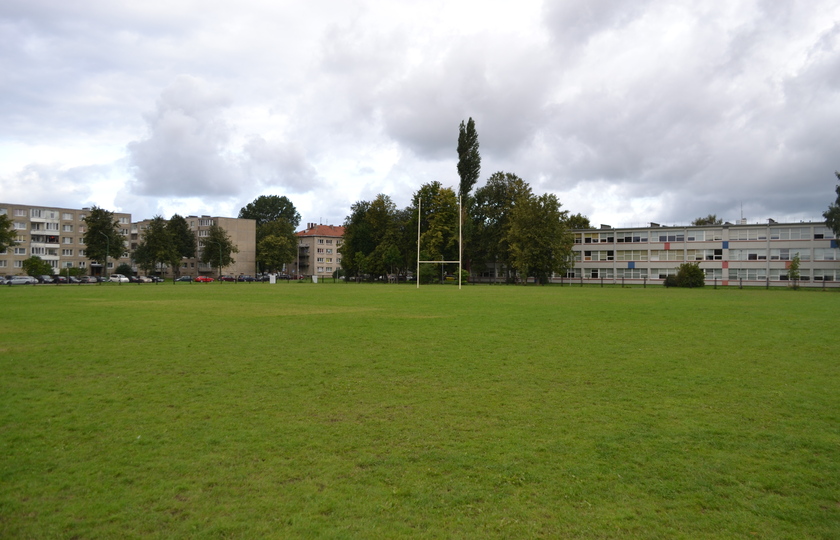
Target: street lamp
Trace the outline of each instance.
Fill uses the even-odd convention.
[[[109,256],[109,249],[110,237],[102,231],[97,231],[106,238],[106,258],[103,267],[102,273],[103,279],[100,284],[104,281],[104,277],[106,277],[107,268],[107,264]]]

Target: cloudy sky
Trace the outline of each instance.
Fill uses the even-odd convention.
[[[269,0],[220,1],[2,0],[0,8],[0,202],[76,208],[93,205],[132,213],[135,220],[174,213],[236,216],[240,208],[261,194],[287,195],[299,209],[305,222],[341,224],[353,202],[386,193],[402,208],[421,184],[434,180],[456,187],[458,123],[472,116],[476,122],[482,153],[482,184],[495,171],[515,172],[539,192],[556,193],[566,209],[588,215],[595,225],[683,224],[712,212],[729,221],[745,216],[749,221],[818,219],[833,199],[840,156],[840,4],[835,0],[782,1],[696,0],[457,1]]]

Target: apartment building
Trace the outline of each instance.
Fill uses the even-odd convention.
[[[624,283],[662,283],[668,275],[676,274],[679,266],[686,262],[697,262],[705,273],[708,284],[714,283],[724,286],[787,286],[790,282],[788,273],[791,261],[798,254],[800,262],[799,285],[814,287],[840,287],[840,250],[834,234],[824,222],[778,223],[772,220],[765,224],[748,224],[745,219],[735,223],[703,226],[671,227],[651,223],[649,227],[614,229],[606,224],[596,229],[573,231],[575,266],[562,279],[589,282]]]
[[[211,245],[205,245],[204,239],[209,235],[210,228],[215,224],[225,230],[232,242],[239,251],[231,256],[235,261],[232,265],[222,268],[223,274],[234,275],[254,275],[256,271],[256,220],[203,215],[185,217],[190,229],[196,236],[197,253],[195,258],[186,258],[182,260],[180,274],[195,277],[202,275],[217,277],[219,269],[200,262],[202,250],[215,248]],[[144,231],[152,220],[148,219],[131,224],[130,247],[132,253],[142,240]],[[175,276],[173,269],[161,264],[157,273],[162,276],[171,278]],[[139,269],[134,265],[135,272]]]
[[[87,258],[83,237],[86,230],[84,219],[90,212],[90,208],[72,209],[38,206],[0,203],[0,215],[7,215],[12,222],[18,245],[10,248],[0,254],[0,275],[13,275],[24,274],[23,261],[32,256],[37,256],[48,263],[56,274],[67,268],[81,268],[84,274],[101,275],[103,269],[101,261],[92,261]],[[127,244],[122,251],[115,248],[107,263],[108,273],[121,264],[130,262]],[[122,234],[128,238],[132,214],[124,213],[114,213],[115,219],[119,222]]]
[[[305,229],[296,233],[298,240],[298,259],[293,264],[294,274],[307,276],[330,277],[341,268],[341,255],[337,250],[342,244],[344,232],[344,226],[320,225],[310,222]]]

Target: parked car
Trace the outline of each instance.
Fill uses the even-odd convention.
[[[37,282],[42,283],[53,283],[54,281],[53,277],[48,275],[40,275],[36,277]]]
[[[224,275],[219,278],[219,281],[235,282],[236,280],[237,279],[233,276],[228,275]]]
[[[151,278],[147,276],[138,276],[137,278],[137,282],[140,283],[151,283],[153,282],[152,278]]]
[[[122,274],[111,274],[110,278],[109,279],[110,282],[121,283],[128,283],[129,281],[128,277]]]
[[[166,279],[159,276],[150,276],[150,280],[151,278],[152,282],[157,283],[164,282],[165,280]]]
[[[179,277],[174,281],[179,282],[189,282],[193,281],[192,277],[190,276],[185,276],[187,275]]]
[[[72,284],[76,284],[81,283],[80,279],[78,277],[74,276],[70,276],[69,275],[68,282]]]
[[[254,282],[255,280],[256,279],[252,276],[248,275],[242,275],[238,276],[237,281],[242,282]]]
[[[207,276],[197,276],[194,281],[198,282],[207,283],[212,282],[215,280],[211,277]]]
[[[83,276],[79,277],[79,282],[82,283],[97,283],[98,281],[96,277],[94,276]]]
[[[37,284],[38,280],[31,276],[12,276],[7,282],[8,286],[14,285]]]
[[[54,282],[60,284],[64,284],[68,283],[68,278],[64,276],[59,275],[54,277]]]

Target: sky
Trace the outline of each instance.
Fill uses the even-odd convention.
[[[836,0],[748,1],[497,1],[263,0],[223,1],[3,0],[0,13],[0,202],[71,208],[94,206],[132,214],[134,220],[174,214],[236,216],[241,208],[261,195],[285,195],[296,205],[304,223],[342,224],[354,202],[386,194],[401,208],[422,184],[434,181],[457,189],[457,143],[459,123],[474,118],[482,157],[479,187],[496,171],[512,172],[527,181],[536,193],[555,193],[567,211],[587,215],[595,226],[681,225],[711,213],[729,222],[745,217],[749,222],[819,220],[835,196],[840,157],[840,5]]]

